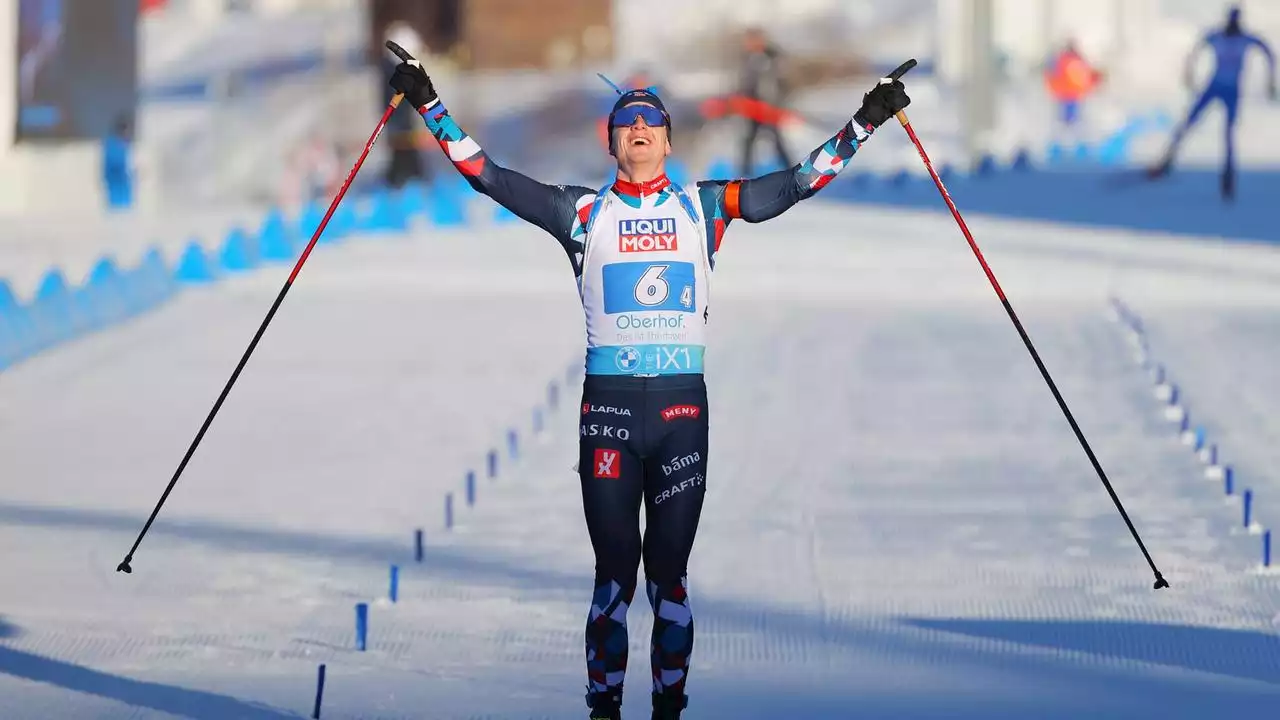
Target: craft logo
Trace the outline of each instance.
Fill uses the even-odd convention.
[[[661,413],[662,419],[668,422],[678,418],[686,418],[695,419],[699,417],[701,408],[695,405],[674,405],[664,409]]]
[[[658,219],[627,219],[619,221],[619,250],[624,253],[637,252],[673,251],[678,250],[675,218],[660,218]]]
[[[692,477],[684,480],[674,485],[657,495],[654,501],[654,505],[658,505],[671,498],[683,491],[689,489],[702,486],[705,482],[705,478],[701,473],[697,473]]]
[[[619,451],[599,448],[594,451],[594,477],[602,479],[618,479],[620,476],[620,468],[618,467]]]

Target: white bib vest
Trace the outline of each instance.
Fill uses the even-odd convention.
[[[613,192],[611,186],[602,190],[593,204],[589,218],[579,286],[585,317],[587,340],[586,374],[647,376],[703,373],[711,266],[705,224],[698,207],[683,189],[673,183],[666,194],[644,198],[637,209]],[[663,198],[655,206],[654,197]]]

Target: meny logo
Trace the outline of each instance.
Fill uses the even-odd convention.
[[[659,218],[657,219],[624,219],[619,222],[619,251],[624,253],[637,252],[676,251],[678,247],[675,218]]]
[[[661,411],[661,416],[663,420],[668,422],[678,418],[690,418],[695,419],[699,417],[701,409],[700,406],[683,404],[670,406]]]

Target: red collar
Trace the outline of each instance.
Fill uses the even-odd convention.
[[[612,188],[619,193],[635,197],[655,194],[670,185],[670,179],[664,174],[652,180],[641,183],[636,183],[617,178]]]

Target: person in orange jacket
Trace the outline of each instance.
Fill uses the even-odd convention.
[[[1060,113],[1059,118],[1063,128],[1070,134],[1079,134],[1081,105],[1085,98],[1092,94],[1103,79],[1103,74],[1091,65],[1082,55],[1073,40],[1067,42],[1063,49],[1050,62],[1045,73],[1045,81],[1048,90],[1058,104]]]

